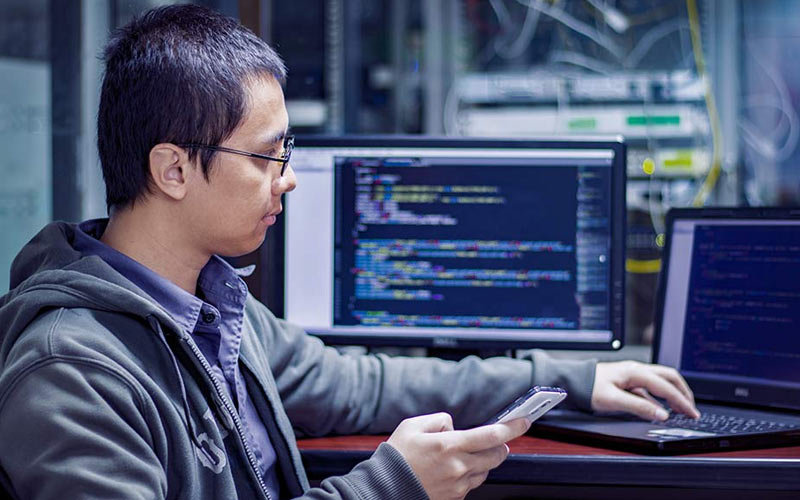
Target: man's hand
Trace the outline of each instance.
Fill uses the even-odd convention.
[[[652,396],[656,396],[665,400],[672,409],[694,418],[701,416],[695,405],[693,394],[683,377],[674,369],[660,365],[646,364],[633,361],[624,361],[609,363],[597,363],[594,386],[591,399],[592,409],[596,411],[627,411],[647,420],[664,420],[668,418],[668,412]]]
[[[406,419],[400,423],[387,442],[401,453],[417,476],[426,492],[432,500],[464,498],[468,492],[483,483],[489,471],[502,463],[510,451],[505,443],[525,433],[531,425],[525,418],[517,419],[506,423],[489,425],[461,431],[453,431],[452,417],[445,412]]]

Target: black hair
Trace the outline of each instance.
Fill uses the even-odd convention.
[[[283,85],[286,77],[284,62],[266,43],[236,21],[207,8],[193,5],[175,5],[150,10],[115,32],[105,50],[105,68],[97,120],[98,150],[106,187],[106,202],[109,209],[129,206],[150,190],[149,153],[154,146],[160,143],[217,145],[229,137],[244,118],[248,105],[247,85],[254,77],[271,76]],[[200,158],[200,163],[207,179],[214,151],[187,147],[190,159]]]

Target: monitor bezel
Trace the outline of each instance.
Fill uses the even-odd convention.
[[[669,261],[675,224],[679,220],[791,220],[800,221],[800,207],[706,207],[704,208],[674,208],[668,211],[665,221],[666,237],[662,257],[663,266],[659,275],[654,322],[654,338],[652,354],[652,363],[658,363],[663,340],[662,326],[666,296],[666,283],[669,270]],[[800,410],[800,389],[793,389],[755,381],[746,383],[715,380],[705,377],[681,372],[698,400],[732,404],[746,407],[767,408],[779,410]]]
[[[610,267],[612,286],[610,291],[611,319],[611,336],[607,342],[575,342],[535,340],[481,339],[448,335],[439,337],[435,335],[419,336],[385,335],[373,336],[353,334],[308,331],[331,345],[389,346],[502,351],[502,350],[539,348],[573,350],[619,350],[624,344],[625,249],[626,215],[626,144],[621,136],[517,139],[477,138],[426,136],[383,135],[298,135],[295,140],[295,147],[342,148],[350,147],[403,148],[456,148],[460,147],[498,149],[607,149],[613,151],[611,194],[611,263]],[[285,201],[285,211],[291,210],[291,196]],[[285,254],[286,227],[283,236],[284,246],[283,259],[291,258]],[[284,288],[288,285],[284,276]]]

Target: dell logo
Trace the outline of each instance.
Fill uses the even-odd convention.
[[[736,387],[734,392],[735,396],[740,397],[746,398],[749,397],[749,389],[745,387]]]
[[[445,337],[434,337],[432,342],[434,347],[454,348],[458,346],[458,340],[456,339]]]

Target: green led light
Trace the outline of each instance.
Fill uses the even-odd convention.
[[[644,115],[632,115],[627,117],[627,124],[630,126],[657,126],[676,125],[680,125],[680,115],[656,115],[652,116]]]
[[[592,130],[596,128],[597,124],[597,120],[594,118],[588,117],[590,118],[577,118],[569,120],[567,125],[569,130]]]

